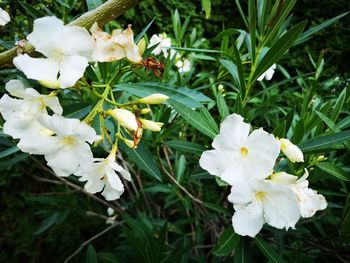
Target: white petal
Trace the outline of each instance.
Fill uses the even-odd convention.
[[[55,61],[51,59],[35,58],[31,58],[26,54],[24,55],[19,55],[13,59],[14,65],[20,70],[30,79],[50,81],[57,81],[57,77],[59,69],[59,64]]]
[[[231,189],[231,192],[229,196],[228,197],[228,201],[236,205],[239,204],[245,204],[249,203],[254,199],[255,195],[255,193],[252,188],[249,182],[248,181],[244,181],[244,182],[234,184]]]
[[[50,154],[46,154],[44,158],[48,161],[47,165],[51,167],[58,176],[69,176],[69,175],[74,173],[78,170],[79,166],[79,159],[75,150],[73,149],[58,149],[57,152]]]
[[[63,109],[59,102],[59,101],[57,97],[45,97],[44,99],[46,106],[50,108],[53,112],[57,114],[61,114],[63,113]]]
[[[37,47],[47,42],[58,42],[59,36],[61,32],[64,28],[63,22],[57,18],[53,16],[49,16],[51,17],[43,17],[35,20],[34,23],[33,32],[27,36],[28,41],[35,47]]]
[[[113,188],[119,191],[123,191],[124,187],[122,182],[119,177],[114,170],[110,167],[106,167],[106,173],[107,179],[112,188]]]
[[[59,76],[60,87],[64,89],[65,88],[74,86],[75,83],[82,77],[83,77],[85,70],[88,65],[88,59],[84,57],[76,55],[74,56],[69,56],[64,58],[60,66],[60,78]]]
[[[242,146],[247,138],[249,133],[250,125],[244,122],[244,120],[241,116],[236,114],[233,114],[225,118],[225,120],[221,123],[220,128],[220,133],[214,139],[212,146],[215,148],[220,148],[237,150]]]
[[[275,138],[273,135],[269,134],[261,129],[253,131],[249,136],[246,142],[246,146],[248,150],[248,153],[246,157],[247,161],[246,165],[250,167],[254,167],[254,169],[251,169],[251,173],[250,178],[258,178],[262,179],[265,178],[271,174],[277,158],[279,154],[280,150],[279,142]]]
[[[6,83],[5,88],[12,96],[19,98],[24,98],[26,97],[25,88],[22,82],[18,80],[11,80]]]
[[[255,201],[253,202],[247,206],[235,212],[232,218],[232,224],[235,232],[240,235],[245,236],[255,237],[260,231],[262,229],[264,222],[263,212],[262,207],[262,203],[259,201]]]
[[[0,26],[4,26],[5,25],[9,22],[10,22],[10,17],[8,13],[2,9],[0,7]]]
[[[111,167],[116,171],[123,176],[123,178],[129,181],[131,181],[131,177],[130,173],[121,166],[115,162],[111,162],[109,163],[110,167]]]
[[[123,192],[124,192],[124,188],[122,191],[119,191],[115,189],[108,183],[106,183],[106,185],[102,194],[104,196],[106,200],[110,201],[114,200],[119,199]]]
[[[206,170],[212,175],[221,176],[221,175],[225,170],[231,166],[232,161],[229,157],[229,153],[226,152],[221,150],[210,150],[208,151],[204,151],[201,156],[199,163],[201,167],[202,168]]]
[[[15,114],[18,109],[22,103],[22,100],[16,99],[14,99],[10,97],[6,94],[5,94],[1,97],[0,102],[0,112],[2,116],[6,121],[13,117],[15,117]]]
[[[266,222],[270,225],[279,229],[285,228],[287,229],[291,227],[294,228],[296,224],[300,217],[300,213],[295,194],[288,188],[284,188],[281,186],[280,190],[274,191],[264,192],[263,205],[264,214]]]
[[[65,56],[71,56],[75,55],[82,56],[90,60],[93,47],[93,39],[86,29],[81,27],[73,26],[66,26],[62,31],[60,37],[62,41],[60,46],[63,51]]]
[[[49,136],[43,136],[32,134],[28,134],[25,136],[23,136],[18,144],[18,148],[25,152],[32,154],[48,154],[55,153],[59,148],[59,141],[57,137]]]

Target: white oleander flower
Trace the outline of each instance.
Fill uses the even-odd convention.
[[[245,181],[251,179],[264,179],[272,173],[275,163],[280,151],[279,143],[274,136],[260,129],[255,130],[249,135],[250,125],[244,122],[242,117],[236,114],[232,114],[225,119],[221,124],[220,128],[220,132],[214,139],[212,145],[214,149],[203,152],[199,162],[201,167],[206,170],[211,174],[219,177],[224,181],[232,185],[237,182]]]
[[[150,39],[150,44],[149,42],[148,48],[152,47],[156,45],[157,45],[155,49],[152,50],[152,54],[157,55],[161,54],[162,53],[165,58],[167,58],[169,54],[168,50],[171,46],[171,39],[167,37],[165,33],[157,35],[155,33]],[[170,51],[171,58],[173,57],[174,53]]]
[[[10,135],[16,139],[21,138],[24,134],[29,133],[43,129],[40,124],[36,121],[38,116],[47,113],[46,107],[49,107],[54,113],[61,114],[63,110],[57,98],[54,94],[44,95],[40,94],[34,89],[25,87],[21,81],[17,80],[12,80],[7,82],[5,88],[13,98],[9,97],[6,93],[0,100],[0,111],[5,121],[3,129],[4,133]]]
[[[0,26],[3,26],[7,24],[11,20],[9,15],[6,11],[1,8],[0,9]]]
[[[279,229],[283,229],[294,228],[300,217],[300,213],[296,195],[288,186],[274,182],[270,180],[252,180],[252,182],[246,181],[232,185],[231,193],[228,197],[229,201],[234,204],[235,213],[232,218],[232,224],[235,232],[240,235],[254,237],[259,233],[265,223]]]
[[[86,167],[82,167],[76,175],[81,176],[80,181],[87,181],[84,187],[86,191],[93,194],[102,191],[102,195],[109,201],[119,199],[124,191],[124,187],[122,182],[119,176],[120,175],[125,179],[130,181],[131,179],[130,173],[121,166],[116,163],[116,147],[114,146],[111,151],[109,155],[106,159],[95,159],[96,162],[92,163],[91,165]]]
[[[85,28],[74,26],[64,26],[62,21],[55,17],[45,17],[34,20],[34,25],[33,32],[27,36],[28,41],[36,48],[34,49],[48,58],[32,58],[26,54],[15,57],[13,61],[14,65],[25,74],[28,78],[55,84],[58,80],[60,88],[67,88],[72,86],[82,77],[90,59],[93,48],[93,40]]]
[[[280,148],[281,150],[291,162],[295,163],[296,162],[304,162],[304,157],[302,152],[297,146],[292,143],[287,139],[280,139]]]
[[[308,188],[309,183],[307,179],[308,175],[308,172],[305,168],[305,172],[302,177],[298,179],[298,177],[288,174],[284,172],[274,173],[276,174],[271,175],[271,180],[280,183],[287,185],[293,190],[297,197],[298,204],[300,208],[300,213],[303,218],[308,218],[313,216],[317,211],[326,209],[327,205],[326,200],[323,195],[319,194],[312,189]]]
[[[179,72],[182,73],[189,72],[191,69],[191,64],[189,60],[188,59],[184,59],[182,60],[178,60],[175,65],[177,66]]]
[[[139,127],[136,117],[131,111],[125,109],[117,108],[108,112],[120,125],[131,131],[137,131]]]
[[[93,51],[92,56],[93,61],[104,62],[108,62],[112,61],[119,60],[125,57],[129,60],[136,63],[141,61],[141,57],[140,52],[138,47],[134,41],[134,35],[130,24],[127,29],[123,31],[119,29],[114,30],[111,35],[101,30],[96,21],[90,30],[94,39],[94,47]]]
[[[38,116],[38,122],[55,136],[50,136],[42,134],[30,134],[24,135],[18,145],[18,146],[23,152],[27,152],[31,154],[40,154],[44,155],[48,165],[51,167],[58,176],[68,176],[77,172],[79,168],[89,166],[93,161],[93,156],[89,145],[95,141],[101,139],[96,134],[95,130],[86,124],[77,119],[66,118],[56,114],[52,116],[44,115]]]
[[[260,74],[259,78],[256,80],[261,81],[264,79],[269,80],[267,81],[271,80],[274,74],[276,68],[276,64],[273,64],[270,68],[261,75]]]

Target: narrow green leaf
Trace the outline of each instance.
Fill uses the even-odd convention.
[[[299,36],[303,30],[306,24],[306,20],[294,26],[289,30],[279,39],[274,44],[267,52],[263,57],[258,64],[251,81],[251,86],[257,79],[257,78],[261,75],[282,57],[284,54],[291,46],[294,42]]]
[[[3,158],[19,151],[20,150],[16,147],[18,146],[14,146],[12,147],[0,152],[0,158]]]
[[[204,134],[210,137],[210,138],[214,138],[217,134],[217,133],[211,126],[208,122],[208,121],[203,115],[180,103],[170,98],[169,102],[176,112],[180,114],[182,118],[183,118],[192,126],[197,129]]]
[[[240,87],[240,78],[238,72],[237,66],[232,62],[228,60],[223,59],[219,59],[220,62],[226,69],[230,74],[238,87]]]
[[[218,205],[213,203],[207,202],[203,202],[204,206],[212,210],[223,214],[227,216],[230,216],[232,213],[226,208],[221,205]]]
[[[90,244],[89,244],[87,249],[86,256],[86,263],[98,263],[98,260],[96,251],[94,247]]]
[[[213,250],[213,254],[220,257],[225,256],[227,256],[233,252],[236,248],[239,243],[240,239],[240,236],[235,233],[234,234],[233,227],[229,226],[220,236],[216,245]]]
[[[220,92],[218,92],[217,97],[217,105],[221,118],[221,119],[225,119],[229,114],[229,110],[225,100],[222,93]]]
[[[346,12],[331,19],[327,20],[324,22],[316,26],[312,27],[300,35],[300,36],[293,46],[299,45],[300,44],[310,39],[313,35],[330,26],[335,23],[340,19],[348,14],[350,12]]]
[[[321,152],[335,146],[341,145],[341,144],[350,140],[350,130],[346,130],[341,132],[325,135],[311,139],[299,145],[299,148],[304,152]]]
[[[270,261],[276,263],[285,263],[285,262],[278,254],[271,245],[270,245],[259,237],[255,237],[255,242],[259,248],[260,250],[266,257]]]
[[[316,166],[322,170],[334,176],[343,181],[350,181],[350,178],[349,174],[342,169],[340,167],[329,162],[320,162],[322,163],[317,163]]]
[[[139,168],[143,170],[151,176],[155,178],[159,181],[162,181],[160,171],[154,160],[152,156],[153,156],[146,146],[145,147],[143,143],[140,143],[136,149],[131,149],[128,147],[123,143],[122,144],[121,142],[120,147],[139,167]]]
[[[302,139],[304,135],[304,122],[301,118],[296,124],[293,130],[292,142],[295,144],[299,143]]]
[[[203,9],[204,9],[205,13],[205,18],[208,19],[210,18],[211,12],[211,0],[201,0],[201,4]]]
[[[168,146],[179,151],[185,152],[188,153],[192,153],[197,155],[201,155],[204,150],[205,152],[206,148],[204,146],[199,144],[185,141],[175,140],[171,140],[164,143]]]
[[[115,86],[117,89],[124,90],[130,93],[139,97],[144,97],[156,93],[161,93],[168,96],[172,99],[189,107],[194,108],[199,108],[204,106],[200,102],[211,102],[212,100],[208,97],[201,93],[195,90],[184,87],[174,87],[159,83],[144,82],[144,83],[119,84]]]
[[[244,238],[241,238],[234,255],[234,263],[246,263],[251,262],[251,256],[252,254],[250,250],[249,244],[247,239],[243,237]]]
[[[322,112],[315,110],[314,109],[315,114],[329,127],[332,131],[335,131],[335,123],[329,118],[324,114]]]
[[[60,214],[59,212],[56,212],[52,214],[47,218],[43,221],[42,222],[39,227],[34,233],[34,235],[38,235],[42,233],[48,229],[55,224],[56,224]]]
[[[138,43],[148,30],[153,23],[155,19],[154,17],[149,24],[137,35],[135,39],[135,43]]]
[[[340,94],[334,106],[333,111],[330,118],[333,122],[337,122],[336,121],[343,107],[346,97],[346,88],[344,88],[342,92]]]
[[[252,63],[253,65],[255,61],[256,49],[256,5],[255,0],[248,0],[248,8],[249,26],[250,44],[251,44],[250,49]]]

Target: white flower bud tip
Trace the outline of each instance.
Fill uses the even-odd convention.
[[[127,129],[132,131],[136,131],[138,128],[138,124],[136,118],[136,117],[131,111],[124,109],[116,108],[116,109],[108,111],[107,114],[111,115],[119,124]]]
[[[158,94],[153,94],[145,97],[138,100],[139,103],[148,104],[160,104],[164,102],[169,99],[169,97],[163,94],[157,93]]]
[[[291,162],[295,163],[296,162],[304,162],[304,159],[302,151],[295,145],[291,143],[288,139],[280,139],[280,148],[281,150]]]

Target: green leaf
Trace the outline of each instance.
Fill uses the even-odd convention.
[[[32,6],[22,1],[18,1],[19,4],[21,5],[28,15],[29,15],[34,19],[36,19],[44,16],[41,12]]]
[[[332,131],[335,131],[335,123],[329,118],[324,114],[322,112],[315,110],[314,109],[315,114],[329,127]]]
[[[38,235],[42,233],[48,229],[55,224],[56,224],[59,218],[60,214],[59,212],[56,212],[52,214],[47,218],[43,221],[42,222],[38,229],[34,232],[34,235]]]
[[[342,169],[340,167],[329,162],[321,162],[316,164],[316,166],[322,170],[336,177],[341,180],[346,181],[350,181],[350,178],[349,174]]]
[[[88,9],[88,11],[90,11],[97,8],[98,6],[102,5],[102,0],[86,0],[87,5]]]
[[[149,24],[137,35],[135,39],[135,43],[138,43],[148,30],[153,23],[155,19],[154,17]]]
[[[232,62],[228,60],[223,59],[219,59],[220,62],[226,69],[230,74],[238,87],[240,87],[240,78],[238,72],[237,66]]]
[[[201,0],[201,4],[203,9],[204,9],[205,13],[205,18],[208,19],[210,18],[211,12],[211,0]]]
[[[16,147],[18,146],[14,146],[12,147],[0,152],[0,158],[3,158],[19,151],[20,150]]]
[[[199,144],[185,141],[175,140],[171,140],[164,143],[171,148],[175,149],[182,152],[192,153],[197,155],[201,155],[206,149],[204,146]]]
[[[229,110],[225,100],[222,93],[220,92],[218,92],[217,97],[217,105],[221,118],[224,119],[229,115]]]
[[[257,79],[260,76],[282,57],[284,54],[291,46],[294,42],[299,36],[303,30],[306,24],[306,20],[294,26],[289,30],[279,39],[276,42],[267,52],[263,57],[258,64],[251,81],[252,85]]]
[[[299,145],[299,148],[304,152],[321,152],[326,150],[332,147],[341,145],[341,144],[350,140],[350,130],[346,130],[341,132],[325,135],[311,139]]]
[[[302,139],[304,135],[304,123],[302,119],[300,119],[296,124],[293,130],[293,133],[292,142],[295,144],[299,143]]]
[[[251,256],[252,254],[250,250],[249,244],[247,239],[243,237],[244,238],[241,238],[234,255],[234,263],[246,263],[251,262]]]
[[[203,107],[202,102],[209,102],[213,101],[210,98],[195,90],[184,87],[174,87],[159,83],[150,83],[146,82],[144,83],[120,84],[114,86],[118,89],[124,90],[130,93],[139,97],[144,97],[156,93],[161,93],[168,96],[172,99],[187,106],[192,108],[196,108]]]
[[[97,257],[98,255],[98,260],[102,263],[119,263],[118,257],[114,254],[109,252],[98,252]]]
[[[139,168],[143,170],[152,177],[153,177],[159,181],[162,181],[160,171],[153,158],[153,156],[146,146],[142,143],[139,143],[138,147],[135,149],[131,149],[128,147],[123,143],[122,144],[121,142],[120,147],[130,158],[133,161],[139,166]]]
[[[63,107],[64,116],[68,118],[75,118],[80,119],[84,117],[91,111],[92,107],[92,105],[85,103],[78,103],[74,104],[71,104]]]
[[[346,97],[346,88],[344,88],[342,92],[340,94],[334,106],[334,108],[330,118],[333,122],[337,122],[336,121],[343,107]]]
[[[271,245],[270,245],[260,238],[259,237],[255,237],[255,243],[256,243],[260,250],[266,257],[270,261],[276,263],[285,263],[285,262],[278,254]]]
[[[170,98],[169,102],[176,112],[180,114],[182,118],[183,118],[192,126],[204,134],[210,137],[211,138],[213,138],[217,135],[217,131],[216,131],[212,128],[210,123],[208,121],[203,115],[180,103]]]
[[[94,247],[90,244],[89,244],[87,249],[86,256],[86,263],[98,263],[98,260],[96,251]]]
[[[233,252],[236,248],[240,241],[240,236],[235,233],[234,234],[233,227],[229,226],[220,236],[216,245],[213,250],[213,254],[220,257],[225,256],[227,256]]]
[[[152,193],[171,193],[172,191],[172,190],[171,186],[164,184],[158,184],[154,185],[150,187],[146,187],[142,190],[145,192]]]
[[[340,19],[348,14],[350,12],[346,12],[333,18],[326,21],[316,26],[312,27],[300,35],[300,36],[293,46],[299,45],[300,44],[310,39],[313,35],[330,26],[335,23]]]
[[[65,1],[61,0],[55,0],[56,2],[63,6],[67,8],[71,8],[70,7]]]

